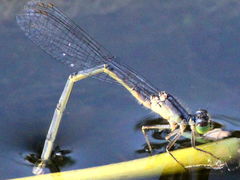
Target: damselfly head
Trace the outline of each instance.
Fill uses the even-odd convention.
[[[211,118],[207,110],[203,109],[201,109],[197,111],[196,110],[195,117],[196,131],[200,134],[204,134],[208,132],[210,129],[211,131],[212,125]]]

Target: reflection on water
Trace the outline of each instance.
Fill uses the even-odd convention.
[[[46,168],[50,170],[51,173],[58,172],[62,171],[61,170],[61,167],[70,166],[74,164],[74,161],[70,156],[71,151],[69,150],[63,150],[58,146],[57,145],[54,149],[48,162]],[[36,164],[40,163],[39,160],[41,156],[41,151],[42,153],[43,145],[39,150],[37,154],[36,153],[32,153],[28,154],[24,157],[25,161],[31,163],[32,167],[36,166]]]

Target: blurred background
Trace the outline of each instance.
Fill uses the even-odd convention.
[[[225,129],[233,131],[240,128],[239,114],[240,104],[240,50],[240,33],[240,2],[236,0],[210,0],[206,1],[198,0],[189,1],[167,0],[77,0],[58,0],[51,1],[57,6],[99,42],[116,56],[116,60],[131,67],[160,90],[164,90],[176,96],[191,113],[202,107],[206,109],[213,115],[214,120],[224,125]],[[27,0],[0,0],[0,119],[1,123],[0,138],[0,179],[28,176],[32,175],[32,164],[24,159],[31,154],[39,153],[49,126],[53,113],[68,76],[72,70],[50,57],[28,39],[16,24],[15,15],[20,12]],[[140,106],[136,101],[123,87],[92,79],[85,79],[76,84],[64,115],[56,143],[62,149],[72,151],[68,156],[68,161],[60,169],[64,171],[90,167],[125,161],[147,156],[149,154],[140,154],[135,151],[142,148],[145,143],[142,133],[134,129],[136,124],[149,117],[156,118],[154,114]],[[226,179],[236,177],[240,170],[232,172],[212,171],[209,179]]]

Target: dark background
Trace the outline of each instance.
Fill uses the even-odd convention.
[[[240,2],[236,0],[195,0],[191,1],[185,0],[121,0],[91,0],[58,1],[54,0],[55,4],[116,56],[117,60],[130,66],[161,90],[165,90],[174,95],[192,112],[200,108],[205,108],[216,117],[227,117],[213,119],[225,125],[227,130],[239,130],[240,86],[240,76],[239,72],[240,64]],[[32,175],[30,164],[24,161],[24,156],[35,151],[37,143],[42,143],[47,132],[54,109],[62,91],[67,78],[71,72],[69,68],[53,59],[27,39],[16,23],[15,16],[24,6],[27,0],[0,0],[0,119],[1,123],[0,138],[0,178],[2,179]],[[145,118],[154,114],[138,105],[133,97],[122,87],[92,79],[86,79],[76,84],[64,115],[57,139],[57,143],[64,149],[72,150],[70,156],[74,160],[74,164],[62,167],[62,171],[91,167],[124,161],[146,156],[137,154],[136,150],[141,149],[145,141],[141,132],[133,130],[136,124]],[[230,172],[224,175],[213,173],[212,179],[236,177]]]

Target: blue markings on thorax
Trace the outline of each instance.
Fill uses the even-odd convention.
[[[188,122],[191,117],[191,116],[181,104],[171,95],[169,93],[167,98],[178,112],[178,113],[182,119],[184,119]]]

